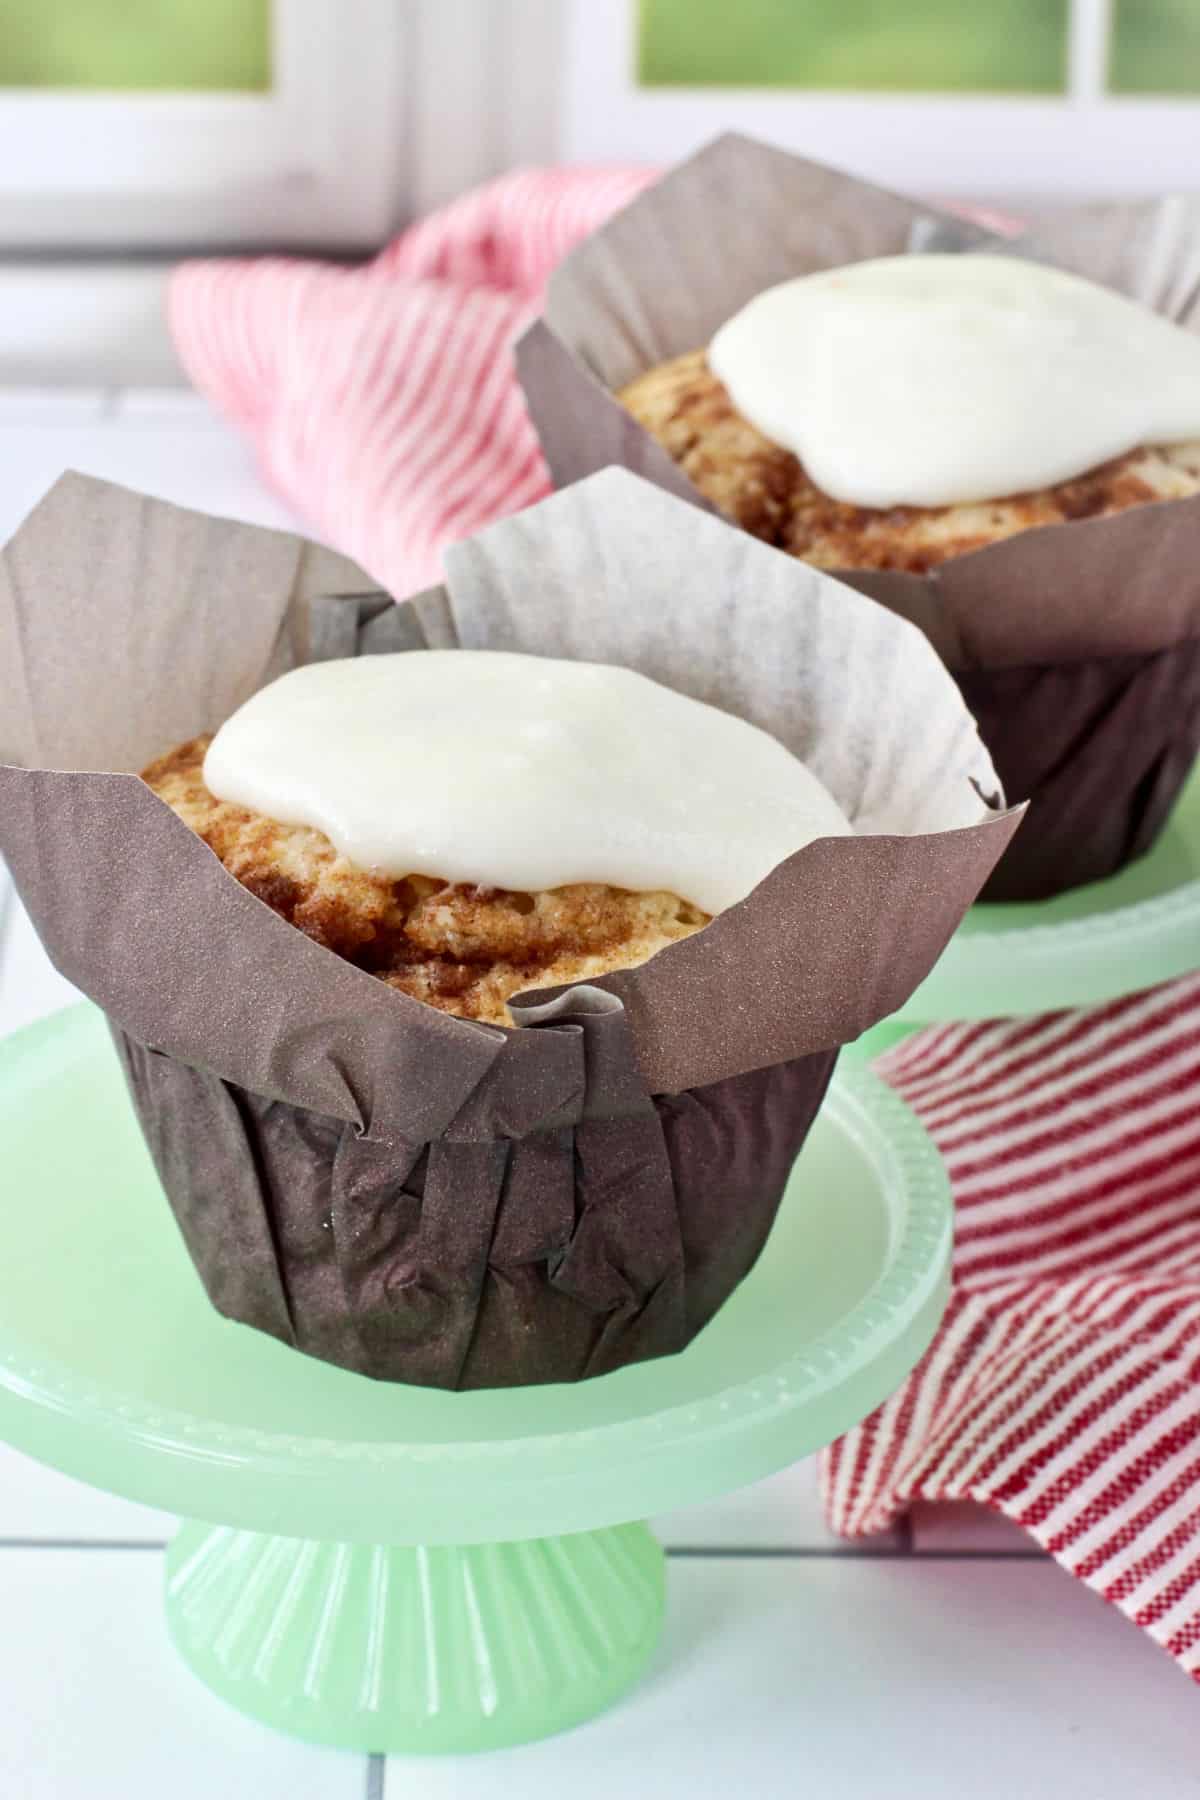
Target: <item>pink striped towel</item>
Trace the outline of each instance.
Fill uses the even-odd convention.
[[[550,488],[538,444],[516,384],[509,346],[538,308],[544,279],[566,251],[652,179],[646,170],[522,171],[477,190],[407,232],[361,270],[282,258],[206,260],[182,265],[170,291],[170,321],[183,361],[195,384],[254,441],[266,476],[318,535],[353,557],[393,594],[409,593],[440,579],[440,547],[540,498]]]
[[[915,1499],[972,1497],[1020,1522],[1067,1567],[1112,1600],[1200,1678],[1200,1001],[1200,975],[1093,1011],[926,1031],[884,1057],[879,1069],[917,1110],[948,1160],[960,1214],[954,1295],[938,1340],[904,1389],[825,1456],[826,1499],[833,1524],[849,1536],[878,1531]],[[634,195],[649,175],[618,170],[526,172],[502,179],[416,227],[360,271],[279,259],[193,263],[180,270],[172,292],[172,324],[194,381],[254,440],[266,474],[315,531],[362,563],[384,587],[401,594],[437,579],[439,547],[546,491],[544,467],[514,383],[508,344],[537,305],[547,272],[571,244]]]

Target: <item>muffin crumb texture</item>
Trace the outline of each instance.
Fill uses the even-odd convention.
[[[735,409],[726,389],[709,368],[705,350],[697,350],[649,370],[617,393],[618,400],[665,449],[704,496],[725,515],[758,538],[814,566],[827,569],[881,569],[923,573],[945,561],[1033,527],[1114,514],[1140,504],[1188,497],[1200,492],[1200,443],[1140,448],[1056,486],[994,501],[929,508],[901,506],[878,510],[837,501],[814,485],[796,456],[764,436]]]
[[[168,753],[143,770],[142,779],[213,852],[241,885],[309,937],[400,991],[452,1015],[498,1025],[513,1024],[506,1002],[514,993],[588,979],[645,962],[659,950],[700,930],[711,916],[672,893],[636,893],[600,884],[576,884],[529,894],[446,882],[418,874],[392,881],[351,865],[324,834],[307,826],[285,824],[215,798],[203,783],[203,761],[210,739],[195,738]]]

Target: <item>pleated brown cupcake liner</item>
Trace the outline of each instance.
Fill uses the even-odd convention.
[[[685,1347],[755,1262],[841,1045],[896,1008],[927,973],[1017,826],[956,689],[923,637],[881,608],[616,470],[489,529],[448,554],[447,584],[395,606],[349,563],[297,538],[200,516],[77,475],[63,478],[0,557],[0,655],[11,672],[0,705],[0,845],[52,960],[108,1013],[154,1162],[199,1274],[216,1308],[317,1357],[375,1377],[454,1388],[575,1380]],[[633,970],[514,998],[512,1030],[451,1018],[394,990],[310,940],[249,893],[132,771],[182,739],[213,729],[261,684],[301,662],[425,647],[492,648],[623,663],[772,730],[828,783],[859,831],[802,849],[708,927]]]
[[[838,577],[925,630],[974,707],[1005,792],[1031,801],[1029,821],[983,891],[985,899],[1039,899],[1111,874],[1153,845],[1200,747],[1200,496],[1034,530],[941,565],[926,575],[844,569]],[[1037,257],[1117,288],[1190,330],[1200,330],[1200,200],[1191,197],[1068,209],[1049,215],[1014,243],[820,165],[730,134],[681,164],[575,249],[550,280],[544,312],[517,346],[518,370],[554,482],[559,488],[615,462],[711,512],[711,506],[657,442],[616,401],[613,393],[650,367],[708,344],[719,325],[762,289],[790,277],[871,257],[908,252],[991,249]]]
[[[837,1056],[833,1049],[674,1096],[648,1096],[636,1072],[623,1011],[609,996],[587,996],[557,1017],[556,1028],[580,1033],[587,1079],[572,1104],[512,1136],[471,1137],[454,1127],[435,1141],[362,1138],[354,1124],[269,1100],[115,1033],[142,1128],[189,1251],[215,1308],[318,1358],[381,1378],[454,1389],[582,1379],[685,1347],[753,1266],[768,1236],[789,1172],[820,1104]],[[612,1010],[588,1011],[586,1001],[608,1000]]]

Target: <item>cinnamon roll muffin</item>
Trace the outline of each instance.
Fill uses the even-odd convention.
[[[764,541],[818,568],[895,570],[923,573],[945,561],[1033,527],[1104,516],[1152,502],[1184,498],[1200,492],[1200,441],[1137,448],[1056,485],[997,499],[932,507],[901,505],[878,509],[837,500],[816,485],[797,456],[766,436],[739,413],[724,385],[709,366],[707,349],[699,349],[647,370],[615,396],[723,515]]]
[[[179,746],[146,767],[141,778],[216,855],[228,871],[255,896],[317,942],[400,991],[452,1015],[498,1025],[512,1024],[506,1001],[516,992],[585,980],[616,969],[637,966],[668,945],[692,934],[709,922],[709,915],[672,892],[633,892],[598,883],[579,883],[536,892],[515,892],[412,875],[394,881],[351,864],[323,832],[305,825],[285,824],[250,809],[217,799],[204,784],[203,765],[210,738],[198,737]]]

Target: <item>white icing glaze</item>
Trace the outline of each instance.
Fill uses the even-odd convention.
[[[1124,296],[1070,274],[1018,258],[975,254],[902,256],[866,261],[785,282],[758,295],[718,331],[709,349],[709,363],[741,413],[769,438],[797,454],[815,484],[836,499],[877,508],[901,504],[929,506],[995,499],[1069,479],[1141,444],[1170,444],[1200,437],[1200,340]]]
[[[525,892],[590,881],[641,891],[668,890],[714,914],[738,901],[787,856],[816,838],[850,833],[846,817],[818,779],[778,741],[757,727],[623,668],[489,651],[426,651],[321,662],[299,668],[262,688],[223,724],[208,749],[203,776],[212,794],[285,823],[315,826],[356,866],[391,877],[419,874]]]

